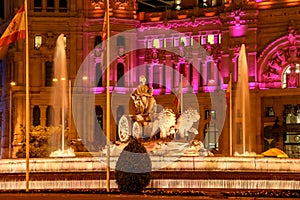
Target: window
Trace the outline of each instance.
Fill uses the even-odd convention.
[[[179,45],[179,38],[174,38],[173,41],[173,47],[178,47]]]
[[[206,35],[201,35],[200,45],[201,43],[201,45],[212,44],[221,44],[221,34],[207,34],[209,35],[204,34]]]
[[[121,46],[125,47],[125,40],[124,36],[118,36],[117,39],[117,46]]]
[[[101,45],[102,41],[102,36],[96,36],[95,38],[94,47],[98,46],[96,45]]]
[[[0,18],[4,19],[4,1],[0,1]]]
[[[179,71],[181,75],[182,74],[185,78],[187,74],[186,73],[186,67],[185,63],[180,63],[179,67]]]
[[[54,125],[54,110],[52,106],[48,106],[46,110],[46,126],[50,126]]]
[[[205,118],[206,120],[210,118],[211,116],[212,119],[216,119],[216,111],[214,110],[206,110],[205,113]]]
[[[102,87],[102,70],[100,64],[101,63],[96,63],[96,81],[98,81],[96,86],[98,87]]]
[[[174,47],[185,46],[191,46],[192,44],[190,36],[184,36],[182,37],[175,37],[173,40],[173,45]]]
[[[54,0],[47,0],[47,12],[54,12]]]
[[[45,64],[45,86],[52,86],[54,71],[53,62],[47,61]]]
[[[41,35],[37,35],[35,36],[34,45],[34,49],[38,50],[41,46],[42,44],[42,36]]]
[[[183,46],[187,46],[188,44],[187,45],[187,41],[186,37],[181,37],[180,40],[180,44],[178,45]]]
[[[284,151],[288,156],[290,158],[300,158],[300,132],[287,132],[285,133],[284,134]]]
[[[160,43],[159,39],[154,39],[152,45],[154,48],[160,48]]]
[[[193,85],[193,66],[191,63],[189,66],[189,84],[192,85]]]
[[[201,45],[206,45],[206,41],[207,39],[206,35],[202,35],[201,38]]]
[[[285,70],[283,71],[282,76],[282,88],[294,88],[299,87],[299,78],[300,66],[297,62],[296,66],[295,64],[291,64],[287,66]]]
[[[124,80],[124,64],[122,63],[118,63],[117,66],[117,86],[122,87],[126,86],[125,85]]]
[[[118,128],[118,124],[120,119],[124,114],[124,106],[119,106],[117,109],[117,121],[116,125],[117,123],[116,128],[116,134],[117,132],[116,136],[117,134],[116,138],[117,142],[120,138],[119,139]]]
[[[212,78],[212,62],[210,61],[208,62],[207,63],[207,80],[212,80],[213,76]]]
[[[33,111],[33,125],[36,126],[40,125],[40,110],[39,106],[35,105],[37,106],[34,106]]]
[[[95,105],[95,115],[96,113],[95,123],[97,123],[100,125],[95,126],[94,136],[93,141],[93,145],[96,151],[99,151],[101,147],[105,145],[106,138],[103,133],[103,111],[101,106],[97,105],[96,107]]]
[[[214,35],[213,34],[209,34],[207,37],[207,43],[211,44],[215,44],[214,40],[215,41],[214,39]]]
[[[202,87],[203,85],[203,80],[204,82],[203,77],[203,64],[201,61],[199,64],[199,77],[200,75],[199,80],[199,87]]]
[[[152,40],[147,40],[146,43],[146,48],[152,48],[153,46],[152,47],[153,43]]]
[[[205,136],[204,141],[204,147],[207,149],[213,149],[218,150],[218,131],[215,123],[213,123],[207,124],[209,123],[205,124],[204,135]]]
[[[103,129],[103,111],[101,107],[102,106],[97,106],[95,107],[96,117],[97,121],[102,129]]]
[[[162,38],[159,39],[157,38],[153,39],[151,39],[147,40],[147,48],[165,48],[166,46],[166,40]]]
[[[34,0],[34,12],[41,12],[42,10],[42,0]]]
[[[67,12],[67,0],[60,0],[59,3],[59,11],[62,12]]]
[[[159,89],[160,87],[160,66],[158,65],[154,65],[153,68],[153,86],[152,84],[153,89]]]

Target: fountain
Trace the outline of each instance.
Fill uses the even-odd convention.
[[[57,144],[61,144],[61,148],[54,152],[50,154],[50,157],[58,157],[71,156],[75,156],[74,151],[70,149],[65,150],[65,119],[67,119],[68,97],[67,89],[68,83],[68,79],[66,65],[66,57],[65,46],[64,35],[60,34],[57,40],[54,58],[54,74],[53,83],[51,97],[51,102],[54,106],[54,110],[61,112],[61,123],[58,121],[58,117],[55,118],[53,124],[57,126],[60,123],[61,125],[61,138],[54,135],[50,135],[50,146],[58,148]],[[58,140],[61,139],[61,142]]]
[[[238,77],[237,84],[236,93],[234,101],[233,130],[235,140],[233,143],[233,147],[234,151],[238,153],[238,155],[245,154],[249,155],[248,151],[251,152],[251,144],[249,136],[252,131],[251,127],[250,106],[249,88],[248,83],[248,67],[245,48],[245,44],[242,44],[239,54],[238,61]]]

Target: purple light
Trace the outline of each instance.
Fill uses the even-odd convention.
[[[247,30],[247,26],[245,25],[236,24],[235,26],[229,27],[230,34],[234,37],[240,37],[245,35]]]

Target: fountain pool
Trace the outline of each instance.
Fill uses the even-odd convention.
[[[191,188],[196,189],[211,188],[234,189],[287,189],[291,190],[300,188],[300,159],[283,158],[229,157],[204,157],[184,156],[175,158],[170,156],[151,156],[153,168],[152,180],[148,188]],[[52,158],[34,159],[30,159],[30,170],[31,176],[30,185],[30,189],[101,189],[106,187],[105,173],[106,174],[105,156],[99,157]],[[6,176],[0,176],[0,190],[19,190],[25,188],[25,159],[4,159],[0,161],[0,173]],[[111,169],[113,170],[118,157],[111,156]],[[111,172],[112,176],[111,184],[111,188],[117,188],[112,171]],[[172,158],[174,162],[163,168],[164,162],[169,163]]]

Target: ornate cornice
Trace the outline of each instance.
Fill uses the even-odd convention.
[[[165,23],[163,21],[155,22],[151,22],[141,23],[139,27],[138,26],[138,30],[142,32],[142,31],[154,29],[175,29],[180,27],[184,27],[193,28],[201,26],[209,25],[213,24],[214,25],[222,25],[222,23],[219,17],[209,17],[209,18],[202,19],[204,18],[196,18],[193,22],[191,19],[177,20],[170,20]]]

